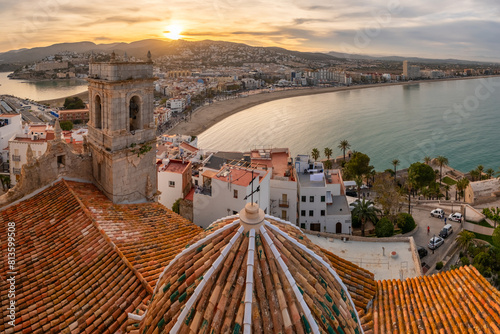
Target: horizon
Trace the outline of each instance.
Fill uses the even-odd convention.
[[[500,62],[500,45],[495,41],[500,25],[500,4],[493,0],[482,0],[475,3],[463,4],[458,8],[452,0],[424,1],[418,4],[397,0],[377,1],[357,0],[348,4],[338,2],[325,4],[317,0],[305,4],[294,0],[283,0],[271,3],[218,0],[196,3],[194,7],[178,1],[171,2],[167,9],[162,2],[152,1],[145,6],[139,6],[132,1],[99,3],[93,0],[86,3],[80,1],[71,3],[67,0],[56,0],[44,3],[29,0],[22,3],[2,3],[0,16],[4,38],[0,40],[0,52],[46,46],[62,43],[75,43],[83,40],[99,44],[126,43],[147,39],[183,39],[187,41],[212,40],[242,43],[252,46],[276,47],[305,52],[336,52],[375,56],[387,55],[439,59],[455,59],[491,62]]]

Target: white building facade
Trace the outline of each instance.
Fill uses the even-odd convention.
[[[295,160],[295,166],[298,182],[298,226],[307,230],[332,233],[345,234],[350,234],[352,229],[351,220],[351,215],[345,194],[345,190],[341,174],[339,170],[324,170],[322,162],[314,162],[306,155],[298,155]]]

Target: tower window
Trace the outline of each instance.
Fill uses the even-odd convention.
[[[141,115],[140,110],[140,106],[141,104],[139,96],[135,96],[130,99],[129,106],[129,117],[130,131],[134,131],[140,129]]]
[[[102,106],[101,99],[99,95],[97,95],[95,96],[94,105],[94,127],[97,129],[101,129],[102,127]]]

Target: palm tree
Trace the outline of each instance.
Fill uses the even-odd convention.
[[[448,193],[450,189],[450,185],[445,185],[444,190],[445,188],[446,194],[446,200],[448,200]]]
[[[324,155],[326,156],[327,160],[330,160],[330,158],[333,153],[332,149],[327,147],[328,148],[324,148]]]
[[[463,250],[467,250],[468,249],[470,245],[474,243],[475,235],[475,234],[466,230],[462,230],[458,235],[457,239],[456,240],[458,244]]]
[[[320,154],[319,150],[317,148],[313,148],[311,154],[311,155],[316,162],[318,158],[319,158]]]
[[[425,156],[424,159],[424,163],[428,165],[429,165],[429,164],[431,161],[432,160],[431,157],[427,156]]]
[[[491,179],[494,173],[495,173],[494,169],[490,168],[489,168],[485,171],[486,175],[487,173],[488,179]]]
[[[464,196],[464,191],[467,187],[469,185],[469,181],[468,179],[464,177],[458,181],[456,185],[457,189],[457,193],[459,193],[459,199]]]
[[[440,170],[440,186],[442,183],[441,184],[442,177],[442,168],[443,166],[448,164],[448,159],[446,157],[442,156],[438,156],[436,159],[438,166],[439,164]]]
[[[392,162],[392,163],[394,167],[394,178],[396,182],[396,177],[397,167],[400,163],[401,162],[397,159],[394,159]]]
[[[324,163],[324,168],[327,169],[332,169],[333,165],[332,167],[332,161],[330,160],[326,160]]]
[[[476,178],[479,174],[480,173],[476,170],[472,170],[470,171],[469,172],[469,173],[473,182],[477,179]]]
[[[482,180],[482,175],[484,168],[484,166],[482,165],[478,165],[476,169],[477,169],[478,174],[479,178],[479,180]]]
[[[379,209],[375,208],[374,203],[370,201],[366,201],[363,199],[362,201],[358,201],[354,203],[354,209],[352,210],[352,214],[357,217],[361,221],[362,235],[363,237],[365,234],[365,226],[367,221],[369,220],[373,222],[377,221],[377,215],[380,211]]]
[[[358,196],[358,201],[360,198],[360,190],[363,183],[363,181],[362,176],[356,176],[354,180],[356,184],[357,188]]]
[[[345,154],[346,150],[350,148],[351,147],[349,143],[345,138],[343,141],[342,139],[337,147],[343,151],[344,161],[346,160]]]

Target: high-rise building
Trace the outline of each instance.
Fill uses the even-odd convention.
[[[420,76],[420,67],[418,66],[413,65],[409,65],[409,63],[406,59],[404,62],[403,60],[403,75],[404,75],[406,79],[412,79],[419,78]]]

